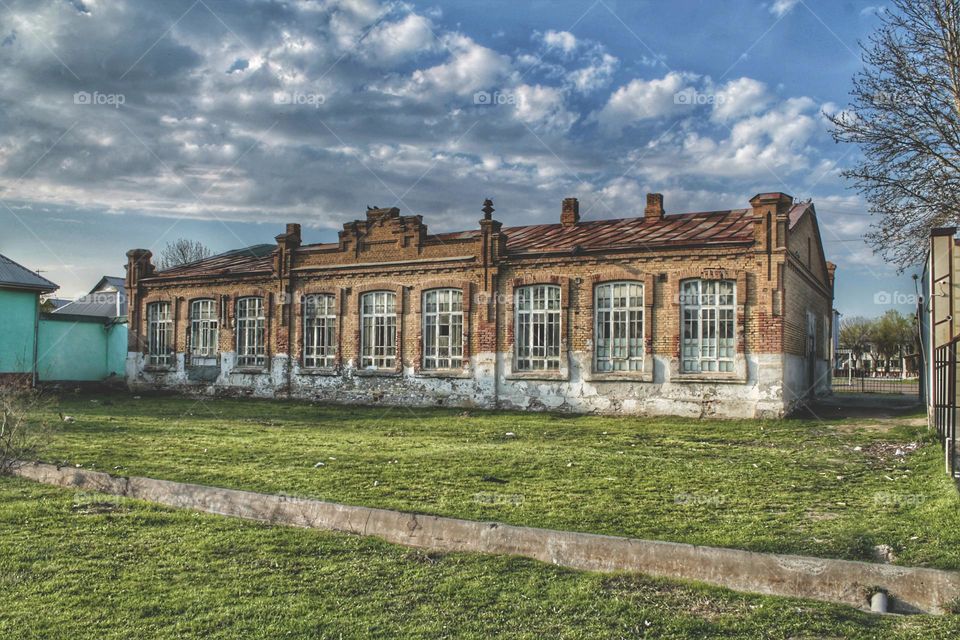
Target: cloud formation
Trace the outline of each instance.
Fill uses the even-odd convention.
[[[743,77],[717,82],[694,71],[623,63],[602,44],[570,31],[546,30],[523,46],[507,45],[446,23],[442,12],[374,0],[326,0],[322,2],[87,2],[82,5],[12,0],[0,37],[0,175],[3,200],[176,218],[282,222],[292,220],[331,230],[362,214],[364,203],[390,204],[424,216],[435,231],[473,227],[482,198],[492,196],[510,223],[555,220],[561,197],[579,195],[596,218],[639,214],[645,189],[669,193],[671,210],[737,205],[754,188],[787,189],[777,179],[818,168],[816,144],[825,131],[816,101],[804,96],[778,96],[758,79]]]

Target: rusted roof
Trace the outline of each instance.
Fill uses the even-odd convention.
[[[789,227],[791,230],[799,221],[805,212],[812,207],[812,202],[807,202],[795,203],[788,213]]]
[[[754,240],[753,218],[751,209],[730,210],[666,215],[660,219],[638,217],[580,222],[573,226],[566,227],[561,224],[549,224],[503,227],[502,231],[507,237],[507,253],[517,255],[536,252],[583,250],[649,249],[675,246],[736,244],[751,244]],[[158,277],[184,277],[235,273],[270,272],[272,268],[272,254],[277,245],[263,244],[225,253],[192,263],[156,272]],[[480,229],[464,231],[428,235],[428,239],[440,243],[479,238]],[[338,247],[337,243],[304,244],[304,249],[317,250]]]
[[[575,226],[565,227],[560,224],[550,224],[508,227],[501,229],[507,236],[507,251],[515,254],[553,250],[564,251],[578,247],[583,250],[634,248],[639,249],[692,244],[704,245],[749,243],[754,241],[753,221],[751,209],[733,210],[666,215],[660,220],[641,217],[578,222]],[[479,231],[447,233],[434,236],[440,242],[478,237]]]
[[[277,245],[269,244],[260,244],[241,249],[230,251],[197,261],[158,271],[154,275],[164,277],[181,277],[253,272],[269,272],[272,268],[272,254]]]

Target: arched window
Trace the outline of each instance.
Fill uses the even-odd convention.
[[[199,299],[191,302],[190,309],[190,363],[195,365],[214,364],[219,350],[219,336],[218,332],[219,326],[214,299]]]
[[[463,292],[459,289],[438,289],[427,291],[423,297],[423,369],[453,369],[462,367],[463,347]]]
[[[249,297],[236,300],[235,323],[237,358],[237,366],[242,367],[262,367],[266,365],[265,332],[266,325],[263,298],[259,297]]]
[[[516,370],[521,371],[559,370],[561,351],[561,291],[558,285],[532,285],[518,288],[516,292],[515,319],[515,340]]]
[[[388,291],[377,291],[364,294],[361,298],[361,369],[393,369],[396,365],[397,335],[396,294]]]
[[[625,371],[642,371],[644,354],[644,288],[642,283],[627,281],[600,284],[595,289],[595,371],[600,372]]]
[[[307,295],[304,301],[304,317],[303,321],[304,335],[304,366],[308,368],[326,368],[335,366],[336,346],[336,327],[335,296],[327,294]]]
[[[735,349],[735,281],[692,279],[683,281],[681,291],[682,323],[682,373],[715,372],[733,372]]]
[[[171,310],[171,304],[167,302],[155,302],[147,305],[148,341],[148,364],[155,366],[169,366],[172,362],[173,325]]]

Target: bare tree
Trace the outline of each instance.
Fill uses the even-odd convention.
[[[175,241],[168,243],[164,249],[160,252],[157,262],[157,269],[168,269],[180,265],[204,259],[212,255],[212,251],[204,245],[198,241],[182,238],[180,238]]]
[[[17,464],[35,457],[49,439],[48,427],[38,416],[49,404],[34,390],[30,389],[27,384],[0,384],[0,475],[8,473]]]
[[[893,0],[893,9],[881,14],[882,25],[863,46],[864,69],[853,78],[852,103],[847,109],[827,116],[832,121],[835,141],[858,144],[864,157],[851,169],[844,172],[867,201],[876,219],[865,239],[873,248],[902,269],[922,261],[931,227],[960,223],[960,0]]]

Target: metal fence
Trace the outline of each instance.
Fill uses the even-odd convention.
[[[960,480],[960,458],[957,441],[957,419],[958,415],[957,396],[957,352],[960,336],[936,349],[934,361],[933,399],[934,421],[938,436],[945,452],[947,472],[955,479]]]
[[[869,393],[919,396],[919,381],[915,379],[885,378],[877,377],[848,377],[835,374],[832,381],[832,390],[836,393]]]

